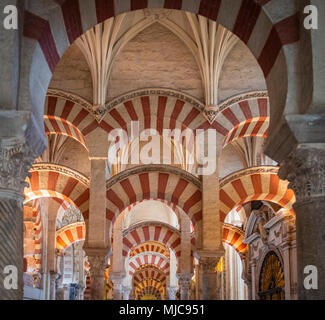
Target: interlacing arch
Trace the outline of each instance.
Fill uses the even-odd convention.
[[[56,231],[56,247],[59,251],[63,251],[68,247],[76,242],[85,241],[86,231],[85,223],[83,222],[78,222],[66,226]]]
[[[150,266],[153,267],[157,268],[163,272],[168,276],[170,272],[170,265],[169,260],[166,256],[155,253],[147,252],[149,253],[135,255],[135,256],[130,259],[129,264],[129,275],[133,275],[136,271],[142,268]]]
[[[166,224],[160,223],[146,222],[148,223],[142,223],[130,228],[123,232],[123,246],[122,253],[124,257],[127,257],[130,251],[140,244],[143,243],[153,241],[162,243],[167,247],[174,251],[176,257],[180,258],[181,241],[180,232],[176,229]]]
[[[224,224],[223,228],[222,241],[227,244],[231,246],[240,254],[244,254],[246,253],[248,249],[248,245],[244,243],[245,233],[241,228],[228,224]]]
[[[287,188],[289,183],[290,182],[279,179],[278,175],[277,175],[279,167],[268,166],[254,167],[236,172],[228,176],[220,181],[220,220],[223,222],[230,211],[239,205],[256,200],[260,200],[269,201],[277,204],[284,208],[288,209],[293,215],[294,213],[292,207],[295,202],[295,196],[293,190]]]
[[[106,211],[108,220],[115,221],[118,215],[133,203],[143,200],[164,200],[180,207],[189,217],[194,225],[202,219],[202,208],[201,200],[202,196],[201,187],[201,181],[197,178],[187,172],[172,166],[154,165],[140,166],[125,170],[111,178],[107,184],[107,201],[106,203],[107,207]]]
[[[89,212],[89,180],[79,172],[63,166],[59,165],[44,163],[40,164],[34,164],[30,171],[31,177],[26,179],[28,180],[30,186],[25,188],[25,203],[36,199],[45,198],[53,198],[68,202],[68,203],[73,205],[80,210],[85,220],[88,220]]]

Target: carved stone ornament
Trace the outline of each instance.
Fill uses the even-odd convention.
[[[90,266],[90,270],[91,276],[99,276],[104,277],[104,273],[106,264],[106,256],[98,255],[96,255],[92,256],[88,255],[88,259]]]
[[[27,175],[28,177],[28,172],[32,165],[34,161],[35,157],[30,149],[27,144],[23,143],[19,143],[11,145],[0,142],[0,191],[2,189],[8,191],[8,190],[19,195],[23,196],[24,188],[29,186],[26,180]]]
[[[200,263],[202,270],[203,273],[214,273],[217,271],[215,271],[218,261],[219,260],[215,257],[201,257],[200,259]]]
[[[193,276],[193,274],[189,273],[182,273],[178,275],[177,274],[179,285],[182,289],[183,288],[189,289],[190,287]]]
[[[287,157],[281,164],[279,172],[279,176],[281,179],[285,179],[289,181],[289,186],[295,193],[297,203],[301,203],[308,202],[316,198],[325,197],[325,145],[321,148],[315,147],[300,146]]]

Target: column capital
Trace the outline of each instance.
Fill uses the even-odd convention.
[[[305,203],[317,198],[325,198],[325,143],[320,143],[318,144],[306,144],[298,145],[296,149],[290,153],[288,157],[280,163],[280,169],[278,174],[281,179],[290,181],[289,186],[295,193],[296,199],[296,204]]]
[[[28,186],[26,181],[26,177],[35,159],[35,156],[29,146],[24,141],[13,139],[15,140],[0,140],[0,192],[5,191],[4,193],[11,195],[14,199],[23,198],[24,187]]]
[[[189,287],[191,283],[193,277],[193,273],[186,272],[182,272],[178,274],[177,275],[177,276],[179,283],[180,286],[187,286]]]
[[[113,283],[118,285],[121,284],[125,276],[125,273],[119,272],[114,272],[110,273],[110,278],[111,278]]]

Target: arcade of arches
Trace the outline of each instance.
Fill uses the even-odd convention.
[[[319,281],[317,290],[304,287],[304,267],[317,266],[319,280],[325,278],[325,163],[325,113],[324,62],[321,57],[324,47],[323,33],[325,17],[324,1],[302,0],[105,0],[10,0],[20,9],[19,30],[0,30],[1,47],[0,86],[0,299],[53,300],[242,300],[325,299],[325,283]],[[315,3],[319,9],[320,30],[308,30],[303,27],[304,6]],[[6,266],[14,266],[19,274],[16,288],[6,287]]]

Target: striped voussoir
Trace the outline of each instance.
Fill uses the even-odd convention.
[[[168,276],[170,271],[169,269],[170,267],[169,259],[162,255],[160,255],[156,253],[151,253],[149,252],[145,254],[139,254],[131,258],[129,262],[129,273],[131,276],[137,271],[142,268],[150,267],[154,267],[157,268],[163,272]]]
[[[147,300],[148,296],[151,300],[153,296],[157,300],[162,300],[163,298],[161,291],[156,288],[152,287],[146,287],[146,288],[136,291],[136,298],[137,300],[141,300],[144,296]]]
[[[200,0],[164,0],[160,1],[152,0],[139,1],[131,0],[116,1],[92,0],[87,1],[75,0],[66,0],[61,6],[53,11],[48,20],[42,18],[28,11],[25,11],[24,27],[23,32],[24,36],[38,41],[39,51],[51,74],[63,54],[74,41],[89,29],[111,17],[134,10],[149,8],[162,8],[182,10],[201,15],[209,19],[216,21],[235,34],[247,45],[258,60],[265,76],[269,74],[274,65],[283,46],[299,41],[299,28],[297,10],[294,6],[289,6],[280,12],[271,9],[279,3],[274,0]]]
[[[25,188],[25,203],[40,198],[54,198],[64,201],[77,207],[81,212],[85,220],[88,220],[89,210],[89,180],[76,171],[66,167],[48,164],[38,164],[33,166],[30,171],[31,177],[27,179],[30,186]]]
[[[160,243],[156,242],[147,242],[149,243],[141,244],[139,245],[130,252],[129,257],[131,258],[141,253],[151,252],[158,253],[165,256],[165,257],[169,259],[170,255],[169,253],[169,249],[164,245]]]
[[[46,100],[44,121],[45,129],[46,134],[63,134],[72,138],[79,142],[88,150],[87,142],[85,137],[87,132],[85,129],[89,127],[95,120],[93,116],[88,111],[75,101],[70,100],[66,98],[53,96],[49,95]]]
[[[136,294],[138,295],[143,289],[150,288],[154,288],[158,290],[160,293],[162,297],[165,291],[164,285],[159,281],[157,281],[153,279],[146,279],[139,283],[136,288]]]
[[[60,229],[56,231],[56,249],[62,251],[66,249],[71,245],[75,243],[80,241],[84,241],[86,232],[85,223],[83,222],[77,222],[79,223],[74,223]]]
[[[267,97],[255,98],[253,93],[251,94],[247,94],[242,97],[233,97],[227,101],[237,101],[232,104],[221,104],[219,109],[221,109],[216,118],[214,124],[218,133],[219,133],[225,137],[223,145],[224,147],[234,141],[238,139],[250,136],[257,136],[266,138],[268,133],[269,123],[269,101]],[[246,97],[251,95],[252,99],[247,99]]]
[[[261,200],[273,202],[289,210],[293,215],[294,213],[292,207],[295,202],[295,196],[293,190],[287,188],[289,183],[290,182],[279,179],[278,174],[278,167],[266,166],[262,167],[255,167],[238,171],[220,181],[220,220],[223,222],[228,213],[237,206],[254,200]]]
[[[152,241],[161,242],[169,248],[174,251],[176,257],[180,257],[181,241],[179,230],[160,224],[155,225],[153,224],[143,226],[139,226],[123,233],[123,246],[122,253],[124,257],[128,256],[129,252],[134,248],[140,244],[145,242]]]
[[[107,189],[106,215],[108,220],[115,221],[118,215],[131,205],[142,200],[163,200],[171,203],[183,209],[188,215],[192,221],[193,225],[202,219],[201,199],[202,195],[200,188],[201,183],[197,178],[182,170],[176,170],[173,167],[174,172],[169,172],[155,166],[151,166],[152,170],[148,166],[144,168],[139,167],[131,170],[126,170],[116,175],[108,182]]]
[[[134,287],[137,287],[139,283],[140,283],[145,280],[150,279],[152,279],[162,283],[165,287],[166,283],[166,275],[158,269],[156,268],[151,267],[147,267],[147,268],[142,269],[134,274],[133,277],[133,281]]]
[[[238,253],[243,254],[248,250],[248,245],[243,242],[245,237],[245,233],[242,229],[229,224],[224,224],[223,229],[223,234],[222,241],[227,244],[232,246]]]

